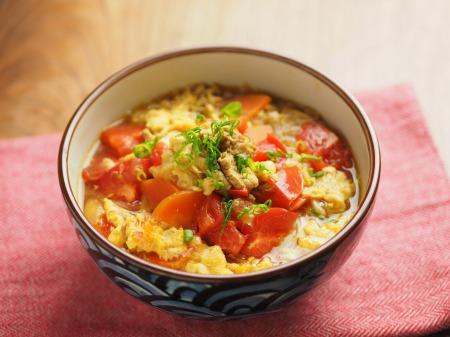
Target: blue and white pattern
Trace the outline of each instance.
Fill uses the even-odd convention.
[[[315,285],[332,253],[323,256],[314,263],[300,269],[285,272],[266,280],[243,283],[211,283],[184,281],[166,277],[137,267],[113,255],[98,243],[92,240],[79,224],[72,218],[75,229],[81,243],[104,273],[115,283],[129,294],[155,307],[188,317],[202,319],[229,319],[246,317],[278,310],[283,306],[293,301]]]

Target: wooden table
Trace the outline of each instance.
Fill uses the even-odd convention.
[[[435,142],[450,172],[450,64],[450,1],[339,0],[305,1],[273,0],[237,1],[191,0],[132,1],[118,0],[54,1],[44,0],[12,1],[2,0],[0,6],[0,137],[13,137],[61,131],[72,113],[85,95],[110,74],[131,62],[148,55],[176,48],[204,45],[232,44],[267,49],[296,58],[325,72],[353,91],[378,87],[400,82],[409,82],[414,85]]]

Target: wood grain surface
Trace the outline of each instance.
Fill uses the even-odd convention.
[[[390,0],[322,0],[318,1],[262,0],[178,0],[83,0],[79,1],[33,0],[14,1],[0,0],[0,137],[14,137],[61,131],[78,104],[99,82],[122,67],[142,57],[177,48],[205,45],[238,45],[266,49],[293,57],[321,70],[354,92],[400,82],[409,82],[414,85],[432,134],[449,171],[450,163],[450,112],[448,99],[450,95],[450,0],[406,0],[402,1]]]

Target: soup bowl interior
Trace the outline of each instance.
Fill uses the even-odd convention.
[[[94,90],[80,106],[67,127],[61,146],[59,165],[60,179],[64,196],[75,220],[88,234],[90,240],[99,241],[110,250],[108,254],[115,249],[90,226],[82,212],[84,200],[84,186],[81,177],[81,171],[92,151],[93,146],[97,141],[101,129],[123,117],[124,113],[136,106],[177,88],[200,82],[206,82],[237,86],[244,84],[261,91],[316,109],[328,125],[344,136],[352,150],[359,176],[360,206],[353,219],[347,227],[356,226],[365,216],[373,201],[379,174],[379,157],[375,134],[364,112],[355,100],[335,83],[316,71],[302,64],[283,57],[260,51],[236,48],[205,48],[176,52],[146,59],[128,67],[111,77]],[[176,277],[184,272],[168,271],[164,268],[141,261],[141,265],[145,264],[169,277]],[[337,242],[351,229],[345,228],[331,240]],[[202,281],[202,276],[191,275],[190,279]],[[125,252],[121,252],[122,256],[127,254],[131,260],[139,260]],[[212,277],[203,279],[211,282]],[[234,277],[228,276],[221,279]]]

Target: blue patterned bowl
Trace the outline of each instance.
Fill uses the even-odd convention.
[[[116,284],[129,294],[155,307],[188,317],[206,319],[228,319],[253,316],[278,310],[330,277],[348,258],[359,239],[374,202],[380,174],[380,156],[378,142],[368,117],[355,99],[332,80],[302,63],[277,55],[263,51],[232,47],[211,47],[178,51],[142,60],[118,72],[97,87],[79,107],[67,126],[61,143],[58,162],[59,182],[76,232],[82,244],[102,271]],[[290,100],[316,108],[328,124],[339,131],[345,136],[352,148],[360,178],[360,206],[349,224],[338,234],[316,250],[292,262],[263,271],[237,275],[197,275],[170,269],[144,261],[116,247],[99,234],[88,222],[82,211],[84,188],[80,174],[84,160],[103,127],[120,118],[124,111],[140,103],[161,95],[173,89],[197,82],[215,82],[227,85],[240,85],[245,83],[262,90]]]

